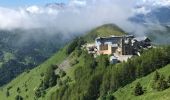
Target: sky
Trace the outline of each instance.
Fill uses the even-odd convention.
[[[0,0],[0,6],[7,7],[22,7],[20,6],[24,7],[23,6],[38,5],[44,5],[48,3],[66,3],[70,0]]]
[[[137,35],[141,36],[145,35],[146,32],[147,34],[147,28],[136,23],[133,23],[127,19],[135,16],[135,15],[139,13],[146,14],[152,10],[154,6],[162,6],[169,5],[170,7],[170,0],[0,0],[0,30],[11,30],[11,31],[16,29],[27,30],[43,29],[43,33],[44,32],[48,34],[56,34],[60,33],[68,37],[71,35],[80,34],[86,33],[92,29],[105,24],[115,24],[121,28],[128,33],[134,33]],[[66,5],[62,6],[55,5],[49,6],[43,6],[49,3],[66,3]],[[134,5],[139,5],[139,8],[135,8],[137,7]]]
[[[69,1],[63,0],[58,0],[54,1],[50,0],[10,0],[4,0],[0,0],[0,22],[0,29],[11,29],[22,28],[26,29],[39,28],[47,28],[47,29],[51,28],[56,30],[60,32],[67,31],[67,33],[79,33],[104,24],[108,23],[112,23],[126,25],[122,23],[132,14],[131,10],[132,6],[134,0],[128,0],[122,1],[125,3],[121,3],[123,2],[119,0],[67,0]],[[57,3],[55,2],[62,3],[67,3],[66,7],[59,9],[57,7],[53,8],[44,6],[42,6],[48,3]],[[11,8],[11,6],[17,6],[16,9]],[[6,7],[2,7],[1,5],[3,5]],[[18,2],[21,1],[23,2]]]

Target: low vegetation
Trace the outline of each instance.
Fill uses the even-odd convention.
[[[170,79],[170,75],[168,78],[165,74],[164,78],[160,70],[159,69],[164,67],[168,64],[170,64],[170,46],[154,48],[149,50],[143,50],[141,57],[134,56],[131,60],[130,58],[127,62],[123,62],[118,64],[109,64],[109,55],[101,55],[96,58],[93,57],[93,55],[87,53],[87,51],[81,49],[81,45],[87,42],[91,42],[95,38],[98,36],[104,36],[104,31],[110,35],[114,35],[114,32],[119,35],[126,34],[118,28],[113,29],[113,27],[114,26],[105,25],[105,28],[101,27],[94,30],[85,37],[77,38],[72,42],[68,44],[65,48],[62,49],[52,57],[44,63],[38,67],[32,70],[27,71],[18,77],[3,88],[2,92],[0,92],[0,97],[4,100],[7,98],[8,100],[12,100],[15,98],[22,98],[28,100],[89,100],[116,100],[120,98],[120,100],[127,100],[122,97],[132,98],[139,98],[145,95],[150,91],[155,91],[159,92],[161,91],[165,91],[169,89]],[[138,80],[146,77],[152,72],[156,73],[147,79],[152,81],[149,90],[146,87],[146,83],[145,86],[143,81]],[[58,66],[66,60],[69,60],[70,67],[64,70]],[[128,93],[124,92],[124,89],[120,89],[123,87],[127,87]],[[128,84],[133,83],[131,82],[135,81],[131,87],[128,87]],[[112,29],[115,31],[111,31]],[[158,72],[154,72],[157,70]],[[122,95],[125,93],[126,95]]]
[[[140,78],[129,84],[124,87],[123,87],[119,89],[114,93],[112,94],[119,100],[144,100],[142,99],[151,100],[169,100],[170,96],[169,95],[170,91],[169,84],[170,86],[169,81],[168,83],[170,72],[169,74],[170,69],[170,65],[168,65],[144,77]],[[143,88],[144,92],[143,94],[139,95],[138,96],[134,95],[134,90],[136,86],[136,84],[137,84],[140,83],[142,88]],[[156,88],[153,88],[153,84],[156,85],[159,81],[162,75],[163,75],[164,78],[162,82],[159,83],[165,83],[165,84],[158,84],[160,85]],[[157,80],[157,81],[155,84],[154,82],[156,78]],[[167,81],[168,86],[166,85],[165,81],[166,83]],[[160,74],[157,74],[158,73]]]
[[[113,24],[107,24],[103,25],[99,27],[97,27],[97,28],[92,30],[84,36],[85,40],[86,41],[90,42],[94,42],[94,40],[98,37],[107,37],[111,35],[119,36],[127,34],[128,33],[126,33],[121,29],[117,26]]]
[[[13,31],[4,31],[0,30],[0,86],[2,86],[6,84],[16,77],[20,74],[27,70],[30,70],[36,67],[42,63],[50,57],[64,45],[68,40],[62,40],[62,35],[60,34],[47,35],[42,33],[42,31],[25,31],[27,32],[19,30]],[[35,35],[36,33],[36,37]]]
[[[82,56],[83,63],[76,68],[75,68],[74,72],[75,82],[70,84],[71,83],[67,83],[63,85],[58,89],[51,96],[52,100],[64,100],[68,99],[75,100],[81,99],[82,100],[95,100],[99,98],[104,99],[110,95],[107,95],[111,92],[114,92],[121,87],[126,85],[130,83],[138,78],[143,77],[156,70],[170,63],[170,47],[164,47],[162,48],[158,48],[152,49],[148,51],[144,51],[144,53],[139,57],[135,57],[132,59],[130,59],[126,62],[114,65],[110,65],[108,60],[108,56],[106,55],[102,55],[96,58],[96,59],[85,51],[82,52],[80,56]],[[136,95],[142,95],[144,92],[143,87],[138,84],[136,92]]]

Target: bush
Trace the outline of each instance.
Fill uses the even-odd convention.
[[[59,73],[60,77],[64,77],[66,74],[66,72],[62,70],[60,70]]]
[[[19,87],[17,89],[18,94],[19,93],[21,93],[21,91]]]
[[[6,92],[6,97],[10,96],[10,94],[8,90]]]
[[[108,94],[110,95],[107,95],[105,100],[116,100],[116,98],[112,95]]]
[[[18,94],[15,98],[15,100],[23,100],[23,97],[19,95]]]

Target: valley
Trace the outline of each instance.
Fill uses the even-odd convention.
[[[60,37],[62,37],[61,34],[54,34],[50,36],[46,36],[46,34],[38,31],[27,31],[18,30],[14,31],[0,31],[0,86],[2,86],[7,83],[9,82],[20,74],[25,71],[25,72],[30,70],[34,68],[46,60],[62,47],[67,41],[65,41]],[[35,35],[32,35],[36,33],[36,37]]]
[[[148,98],[151,98],[150,94],[158,95],[157,92],[152,91],[149,86],[146,90],[145,94],[141,96],[134,96],[130,91],[130,94],[126,93],[126,90],[133,91],[134,85],[137,82],[141,82],[142,86],[145,88],[149,83],[145,85],[144,81],[139,80],[152,80],[147,78],[147,77],[151,78],[152,74],[149,73],[153,73],[157,69],[163,74],[168,72],[168,68],[169,60],[169,47],[160,47],[153,49],[144,51],[140,57],[134,57],[130,59],[126,62],[115,64],[109,64],[108,55],[101,55],[94,59],[94,57],[89,54],[85,51],[80,48],[85,42],[90,43],[97,37],[102,36],[103,31],[111,33],[105,36],[114,35],[114,32],[120,32],[122,34],[123,31],[118,31],[114,25],[104,25],[91,31],[86,35],[82,37],[78,37],[57,52],[49,59],[35,68],[29,71],[23,73],[16,78],[8,84],[1,88],[0,97],[6,100],[12,100],[17,96],[27,100],[31,100],[35,99],[40,100],[64,100],[69,99],[78,100],[79,97],[83,100],[92,100],[96,99],[107,100],[115,100],[112,98],[116,98],[118,100],[124,100],[127,94],[129,98],[144,98],[146,98],[142,96],[148,95]],[[161,72],[164,68],[167,72]],[[130,88],[128,87],[131,82]],[[56,74],[53,73],[56,71]],[[92,35],[94,35],[92,39]],[[168,89],[164,91],[168,91]],[[120,97],[120,95],[124,95]]]
[[[170,0],[0,0],[0,100],[170,100],[170,45]]]

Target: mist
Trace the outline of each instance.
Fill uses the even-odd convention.
[[[113,23],[119,26],[124,29],[130,31],[129,27],[131,23],[126,20],[131,16],[133,16],[133,12],[132,10],[134,6],[135,2],[136,1],[130,0],[121,1],[119,0],[70,0],[70,2],[69,3],[62,6],[54,7],[43,6],[39,6],[35,5],[27,7],[9,8],[0,7],[0,29],[12,30],[15,29],[22,29],[26,30],[35,29],[45,29],[49,31],[49,35],[51,33],[73,34],[83,33],[90,30],[91,29],[101,25],[109,23]]]
[[[128,33],[131,33],[136,35],[137,36],[144,36],[149,34],[148,30],[149,30],[154,27],[153,26],[136,23],[129,21],[129,18],[133,17],[137,13],[147,13],[151,10],[146,9],[146,12],[144,8],[137,10],[135,8],[139,3],[139,1],[131,0],[126,0],[122,1],[118,0],[71,0],[66,4],[50,4],[42,6],[35,5],[22,7],[9,8],[7,7],[0,7],[0,30],[8,30],[12,31],[18,29],[24,30],[25,31],[30,30],[27,32],[22,32],[28,34],[27,37],[29,37],[29,33],[31,29],[31,36],[39,38],[39,34],[37,37],[36,34],[37,31],[34,32],[33,30],[37,30],[41,33],[49,35],[57,34],[61,34],[65,38],[69,38],[72,36],[85,34],[86,33],[92,29],[102,25],[110,23],[118,25],[121,28]],[[152,21],[151,23],[148,19],[147,23],[154,24]],[[162,30],[164,28],[158,28]],[[160,41],[162,39],[156,39]],[[25,38],[21,40],[24,41]],[[160,25],[159,23],[155,23],[157,24]],[[156,18],[155,21],[156,22]]]

